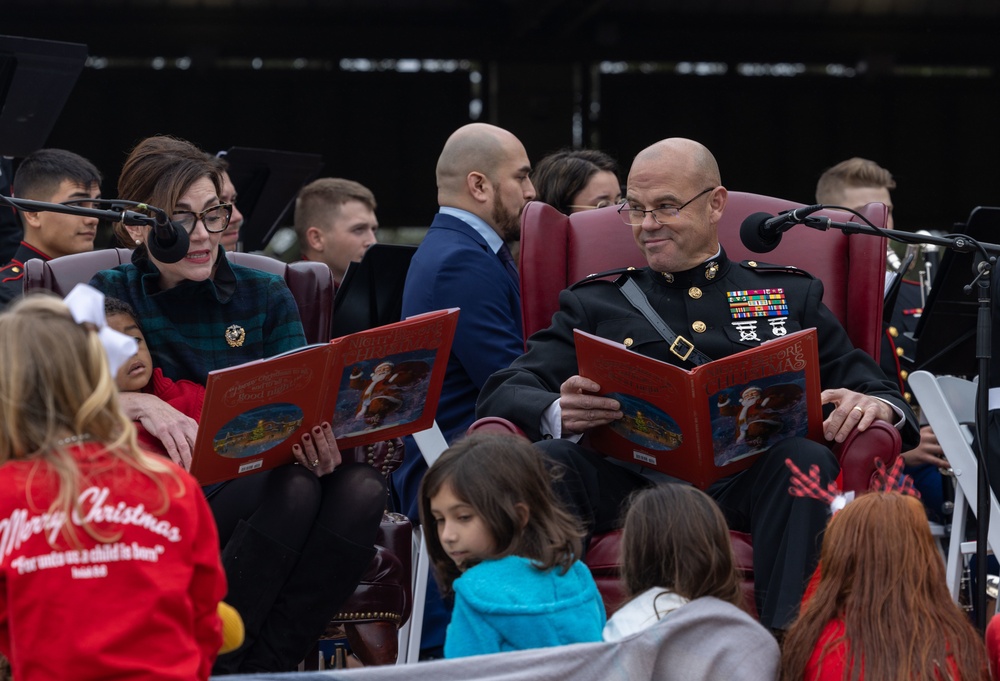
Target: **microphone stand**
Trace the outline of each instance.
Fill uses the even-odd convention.
[[[97,199],[79,199],[63,203],[51,203],[8,197],[0,195],[0,203],[4,203],[27,212],[54,212],[118,222],[128,226],[151,226],[150,238],[145,242],[150,254],[162,263],[176,263],[184,257],[189,245],[189,236],[186,230],[171,221],[165,210],[143,203],[119,199],[108,201]],[[84,208],[76,203],[107,203],[112,207],[108,209]],[[138,211],[149,211],[153,216],[147,215]],[[137,211],[128,210],[128,206],[136,207]]]
[[[976,406],[976,430],[979,443],[977,491],[977,532],[976,569],[977,587],[975,599],[977,627],[982,634],[986,630],[986,614],[987,544],[990,510],[990,491],[986,459],[989,451],[989,401],[988,397],[991,355],[991,273],[997,258],[995,254],[1000,253],[1000,245],[979,242],[965,235],[948,235],[940,237],[928,234],[914,234],[881,229],[868,224],[836,222],[827,217],[810,215],[802,218],[802,224],[821,230],[836,228],[847,234],[859,233],[882,237],[906,244],[934,244],[962,253],[979,251],[985,258],[976,265],[974,279],[964,289],[970,294],[974,285],[979,289],[977,314],[976,349],[979,381]]]

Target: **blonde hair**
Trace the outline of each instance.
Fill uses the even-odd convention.
[[[834,203],[840,201],[846,188],[884,188],[891,191],[896,188],[896,183],[891,173],[873,161],[858,157],[852,157],[826,170],[820,177],[817,183],[816,194],[816,200],[820,203]]]
[[[49,513],[78,511],[81,471],[64,441],[69,437],[102,443],[109,453],[151,479],[159,492],[163,504],[154,512],[161,513],[169,506],[170,496],[164,484],[164,475],[177,482],[177,496],[183,495],[183,487],[169,466],[162,460],[141,450],[137,444],[135,428],[119,408],[118,395],[103,347],[93,326],[76,324],[62,300],[47,294],[35,294],[21,299],[0,317],[0,344],[7,356],[0,364],[0,465],[12,460],[34,460],[36,464],[29,473],[29,483],[46,463],[58,480],[58,491],[49,508]],[[117,541],[118,536],[103,535],[85,522],[82,527],[89,536],[101,542]],[[79,543],[71,523],[63,523],[63,536],[74,545]]]

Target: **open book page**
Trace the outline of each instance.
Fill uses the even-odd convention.
[[[329,420],[340,449],[382,441],[430,428],[434,418],[459,312],[457,308],[423,314],[395,323],[338,338],[329,343],[209,373],[191,471],[202,485],[227,480],[295,461],[290,449],[309,428]]]
[[[577,330],[575,334],[580,374],[600,384],[601,394],[618,400],[624,415],[620,421],[590,431],[587,442],[598,451],[621,460],[641,464],[704,488],[718,479],[749,467],[760,454],[787,437],[821,438],[822,415],[820,397],[818,354],[815,329],[807,329],[734,355],[687,370],[627,350],[623,345]]]

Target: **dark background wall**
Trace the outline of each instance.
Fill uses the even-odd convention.
[[[236,145],[321,153],[326,163],[321,174],[348,176],[371,187],[379,200],[379,220],[386,226],[426,225],[435,209],[434,163],[449,132],[470,120],[470,101],[479,101],[479,119],[506,127],[523,139],[531,159],[575,142],[605,148],[626,168],[636,151],[665,136],[688,136],[705,143],[717,154],[727,187],[810,201],[821,170],[852,155],[868,156],[893,171],[899,184],[895,195],[898,227],[948,229],[977,205],[1000,205],[1000,135],[996,121],[1000,103],[999,7],[988,1],[949,2],[947,10],[927,1],[765,0],[566,2],[505,0],[489,3],[457,1],[171,0],[3,0],[0,33],[85,43],[93,60],[83,72],[47,144],[75,150],[97,162],[108,178],[103,193],[113,197],[117,172],[130,146],[146,135],[163,132],[186,137],[211,152]],[[461,61],[454,70],[397,70],[400,59]],[[689,75],[679,63],[711,63],[716,75]],[[742,75],[746,63],[755,71],[800,71],[794,76]],[[361,73],[343,59],[370,59],[376,66]],[[828,65],[855,71],[853,78],[827,75]],[[152,58],[164,57],[164,69],[153,69]],[[187,69],[175,66],[180,57],[191,58]]]

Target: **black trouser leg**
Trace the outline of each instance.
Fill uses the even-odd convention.
[[[592,534],[605,532],[620,527],[624,505],[633,491],[652,485],[650,481],[642,476],[609,462],[600,454],[568,440],[552,439],[535,443],[545,456],[553,475],[553,491],[568,510],[583,522],[587,531],[587,542]]]
[[[839,466],[832,452],[823,445],[801,438],[790,438],[775,445],[747,470],[718,482],[706,490],[720,504],[730,528],[751,533],[753,545],[755,589],[756,601],[761,623],[771,629],[786,629],[797,615],[805,586],[816,566],[823,533],[830,515],[829,505],[815,499],[792,496],[788,491],[790,474],[784,460],[791,459],[805,474],[813,464],[819,465],[821,480],[824,486],[839,474]]]

